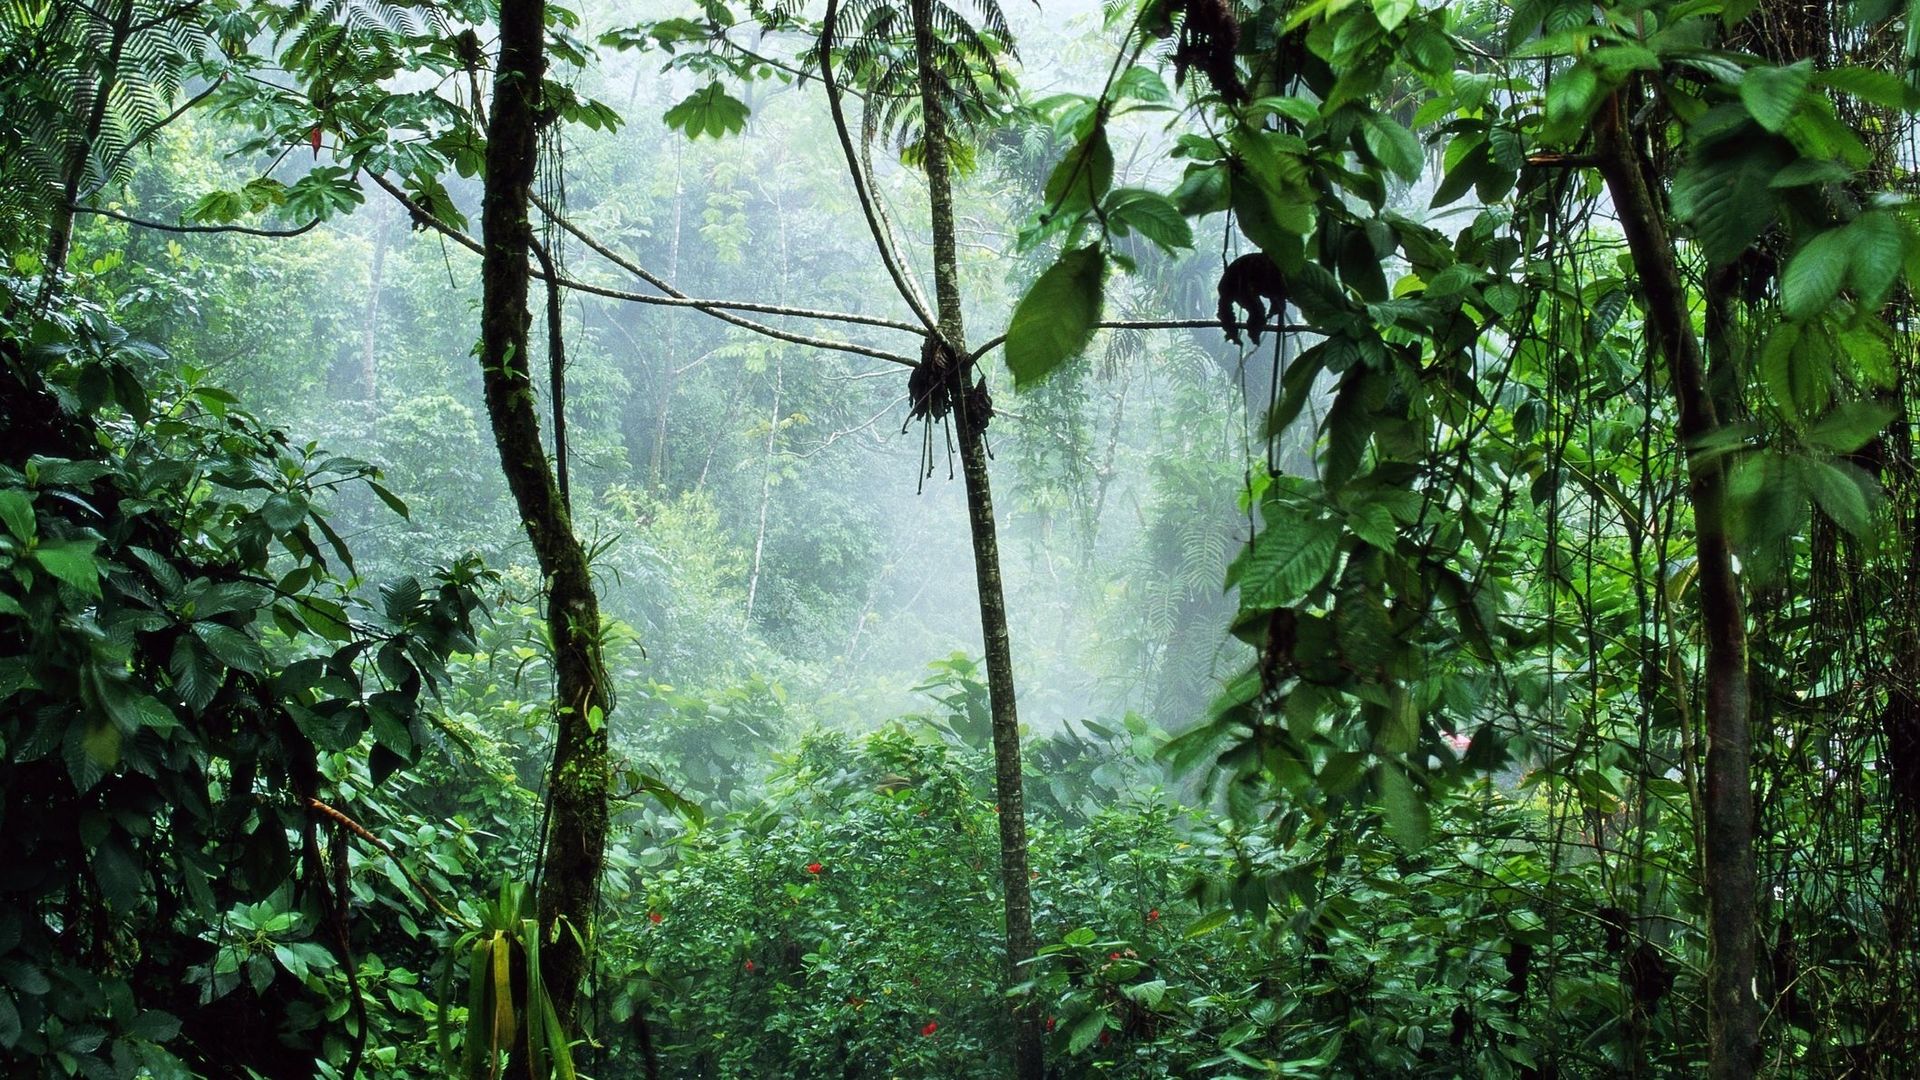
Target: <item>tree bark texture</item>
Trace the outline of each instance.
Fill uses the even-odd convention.
[[[966,490],[989,687],[1004,900],[1008,986],[1015,986],[1031,977],[1030,963],[1035,953],[1016,694],[984,435],[987,417],[974,414],[975,395],[966,392],[976,373],[964,368],[953,373],[954,402],[953,415]],[[922,97],[924,154],[929,190],[938,336],[946,348],[927,353],[937,362],[968,363],[957,268],[955,219],[943,102],[932,79],[931,0],[912,0],[911,13]],[[1041,1020],[1030,1000],[1023,998],[1013,1006],[1013,1075],[1019,1080],[1042,1080],[1044,1069]]]
[[[1705,641],[1705,719],[1708,742],[1705,764],[1703,876],[1709,946],[1708,996],[1709,1076],[1718,1080],[1751,1077],[1758,1062],[1759,1019],[1752,988],[1755,961],[1756,891],[1746,619],[1727,520],[1725,473],[1720,458],[1703,456],[1697,448],[1721,426],[1710,392],[1702,347],[1694,332],[1673,246],[1622,114],[1624,107],[1617,96],[1602,110],[1596,129],[1599,167],[1618,215],[1645,297],[1650,338],[1666,361],[1678,413],[1678,431],[1688,468],[1688,485],[1694,520],[1701,622]],[[1709,334],[1715,330],[1715,316],[1709,311]],[[1710,309],[1723,303],[1709,297]]]
[[[543,983],[564,1026],[573,1028],[580,985],[588,964],[587,950],[608,829],[609,763],[605,716],[609,703],[598,649],[599,613],[584,549],[575,536],[555,477],[541,444],[536,400],[529,371],[529,253],[534,239],[528,212],[537,155],[536,115],[543,71],[544,0],[503,0],[500,9],[500,51],[488,137],[486,182],[483,209],[483,303],[481,353],[486,402],[506,478],[547,585],[558,729],[549,779],[551,811],[538,895]]]

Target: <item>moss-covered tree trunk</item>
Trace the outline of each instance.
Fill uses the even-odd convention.
[[[608,701],[598,649],[599,613],[584,549],[575,536],[557,480],[542,446],[529,360],[529,255],[534,238],[528,215],[537,154],[537,118],[543,71],[544,0],[503,0],[500,9],[500,49],[488,135],[487,170],[483,210],[483,302],[481,354],[486,402],[504,472],[547,586],[558,728],[549,778],[551,809],[539,894],[543,981],[563,1024],[572,1027],[579,988],[589,962],[581,943],[591,939],[590,923],[602,869],[609,816]]]
[[[970,369],[952,371],[953,413],[966,490],[989,687],[1004,900],[1008,986],[1017,985],[1031,976],[1030,962],[1035,953],[1016,696],[984,434],[987,417],[979,407],[985,396],[966,392],[977,376]],[[957,269],[957,246],[944,106],[934,80],[923,73],[933,72],[931,0],[912,0],[911,10],[923,105],[925,164],[929,186],[938,332],[943,348],[927,351],[925,362],[963,364],[967,354]],[[1045,1069],[1039,1013],[1024,999],[1015,1006],[1013,1038],[1014,1076],[1020,1080],[1041,1080]]]
[[[1618,214],[1646,302],[1649,335],[1667,365],[1678,414],[1677,432],[1685,455],[1694,522],[1701,622],[1705,641],[1705,715],[1708,743],[1705,762],[1703,877],[1709,946],[1708,997],[1709,1075],[1717,1080],[1751,1077],[1758,1064],[1758,1017],[1753,990],[1756,924],[1754,829],[1746,619],[1727,518],[1725,473],[1721,459],[1698,451],[1721,426],[1708,385],[1706,360],[1694,329],[1671,238],[1616,98],[1603,108],[1596,129],[1599,167]],[[1709,334],[1725,329],[1724,295],[1710,298]]]

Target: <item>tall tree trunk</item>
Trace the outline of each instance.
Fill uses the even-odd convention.
[[[581,942],[589,939],[608,826],[609,771],[606,714],[609,703],[598,647],[599,613],[585,552],[575,535],[555,477],[541,444],[535,397],[529,370],[529,255],[534,239],[527,212],[537,157],[536,111],[545,62],[543,51],[544,0],[502,0],[499,19],[500,50],[487,146],[487,171],[482,220],[484,237],[481,359],[486,401],[504,472],[547,585],[549,627],[552,640],[558,729],[548,784],[551,809],[539,894],[543,981],[563,1024],[573,1027],[580,984],[588,962]]]
[[[1727,521],[1724,470],[1720,458],[1704,455],[1698,449],[1721,426],[1707,383],[1707,363],[1694,332],[1672,242],[1622,115],[1624,107],[1617,95],[1601,112],[1596,131],[1599,167],[1619,217],[1646,300],[1651,337],[1666,361],[1678,412],[1678,433],[1686,459],[1695,531],[1701,615],[1705,639],[1705,716],[1708,741],[1705,764],[1703,875],[1710,949],[1708,978],[1709,1076],[1719,1080],[1750,1077],[1757,1065],[1759,1018],[1753,994],[1756,918],[1750,719],[1746,620]],[[1708,333],[1725,332],[1725,294],[1709,298]]]
[[[764,451],[762,488],[760,493],[758,519],[743,620],[743,629],[751,627],[761,572],[773,481],[775,456],[781,413],[782,375],[781,360],[775,355],[773,398],[768,417],[768,431]]]
[[[60,202],[53,209],[50,225],[47,259],[37,307],[43,307],[57,291],[70,254],[73,228],[80,188],[85,177],[87,162],[104,129],[106,112],[117,82],[119,65],[132,32],[135,9],[133,0],[122,0],[113,15],[109,48],[90,102],[87,107],[87,118],[79,138],[69,146],[64,169]]]
[[[977,373],[964,369],[951,372],[954,401],[953,415],[966,489],[989,686],[1004,899],[1008,986],[1016,985],[1030,977],[1030,962],[1035,954],[1016,695],[984,436],[988,416],[975,413],[984,396],[967,392]],[[923,353],[923,362],[960,364],[967,353],[958,278],[955,222],[944,108],[933,79],[931,0],[912,0],[911,13],[923,106],[924,160],[928,178],[938,330],[942,348]],[[1015,1004],[1013,1050],[1015,1080],[1041,1080],[1045,1070],[1040,1018],[1030,999]]]
[[[378,401],[378,367],[375,350],[378,315],[383,291],[384,266],[390,241],[391,228],[395,217],[387,200],[380,200],[373,240],[372,264],[370,268],[368,297],[363,318],[360,373],[363,394],[366,401],[372,403]]]

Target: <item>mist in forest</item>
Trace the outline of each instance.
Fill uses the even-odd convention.
[[[883,360],[772,340],[684,307],[658,307],[572,291],[563,296],[568,457],[578,529],[591,543],[607,614],[631,629],[616,651],[624,726],[645,726],[691,695],[781,693],[786,719],[860,731],[930,706],[919,687],[936,661],[981,654],[981,634],[963,490],[946,424],[907,423],[906,368]],[[1229,554],[1252,528],[1232,499],[1272,375],[1267,351],[1243,355],[1213,330],[1102,334],[1084,367],[1016,397],[1000,365],[987,362],[997,413],[988,431],[1023,721],[1038,730],[1135,711],[1162,728],[1191,723],[1241,656],[1224,631],[1233,606],[1221,587]],[[377,463],[413,511],[404,523],[363,497],[343,493],[367,577],[443,563],[471,547],[513,568],[532,565],[496,469],[471,349],[478,325],[478,260],[367,185],[367,206],[296,240],[259,244],[210,364],[215,375],[296,438]],[[540,195],[580,229],[689,295],[910,320],[875,258],[817,87],[755,86],[744,132],[689,140],[661,118],[702,79],[661,69],[666,55],[605,50],[573,89],[615,107],[626,125],[612,135],[572,126],[564,142],[545,146]],[[1060,137],[1032,125],[981,137],[959,188],[968,334],[975,344],[1003,332],[1014,302],[1048,257],[1019,246]],[[1029,94],[1098,84],[1110,59],[1094,4],[1009,9],[1023,62],[1012,72]],[[1210,316],[1218,239],[1177,263],[1143,242],[1126,300],[1131,318]],[[923,184],[883,134],[870,147],[881,200],[910,265],[930,290]],[[551,224],[541,234],[565,275],[609,290],[660,293]],[[916,337],[890,329],[754,314],[782,329],[907,355]],[[1121,182],[1148,183],[1128,160],[1164,163],[1164,114],[1117,120]],[[167,249],[182,267],[243,241],[186,241]],[[544,295],[535,284],[536,384],[546,387]],[[234,138],[206,122],[174,139],[208,151]],[[658,12],[587,12],[589,36]],[[329,163],[324,151],[281,154],[282,178]],[[470,176],[450,193],[476,231],[479,185]],[[510,569],[508,594],[530,604],[538,583]],[[799,43],[768,37],[766,51],[791,57]],[[226,160],[236,174],[267,163],[240,156]],[[141,177],[162,200],[164,170]]]

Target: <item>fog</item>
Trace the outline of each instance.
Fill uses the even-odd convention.
[[[703,313],[568,291],[564,297],[568,454],[577,529],[591,545],[607,614],[622,623],[616,670],[626,726],[670,718],[686,695],[781,693],[787,720],[861,731],[927,706],[928,663],[982,650],[964,493],[945,425],[906,424],[906,368],[883,360],[773,340]],[[1263,409],[1274,356],[1227,346],[1216,330],[1103,332],[1084,356],[1033,392],[1014,392],[996,351],[984,360],[997,412],[988,431],[1022,722],[1037,730],[1136,711],[1167,729],[1189,724],[1243,657],[1225,632],[1233,607],[1221,588],[1227,560],[1251,526],[1233,498],[1260,449],[1247,418]],[[198,319],[171,332],[196,341],[211,375],[295,439],[377,463],[413,513],[403,522],[365,493],[340,492],[334,507],[366,579],[424,570],[474,548],[505,569],[504,603],[531,605],[539,582],[498,473],[471,349],[478,332],[478,259],[365,182],[366,205],[295,240],[128,237],[130,262],[205,291]],[[669,55],[602,48],[586,70],[555,69],[581,95],[609,103],[626,121],[612,133],[573,125],[544,155],[538,192],[584,234],[697,298],[739,300],[912,321],[873,252],[818,82],[726,84],[753,108],[744,132],[689,140],[661,117],[709,76],[662,69]],[[1022,250],[1044,178],[1068,144],[1043,124],[1028,122],[973,138],[973,162],[957,183],[967,336],[974,346],[1000,334],[1021,292],[1057,252],[1057,240]],[[328,149],[237,153],[243,134],[199,115],[171,131],[133,188],[151,213],[263,172],[286,181],[331,161]],[[1096,4],[1009,8],[1022,62],[1008,69],[1029,93],[1097,93],[1115,56]],[[1134,237],[1137,272],[1109,284],[1108,318],[1209,318],[1221,249],[1217,231],[1178,261]],[[924,184],[884,136],[871,146],[877,191],[912,274],[931,293]],[[1116,186],[1169,186],[1164,111],[1115,118]],[[659,294],[554,223],[536,224],[566,276],[603,289]],[[883,327],[751,314],[782,329],[917,357],[918,337]],[[583,9],[580,41],[678,8]],[[448,175],[449,196],[477,232],[479,182]],[[546,392],[544,296],[535,284],[536,385]],[[772,35],[754,44],[767,55],[792,60],[805,43]],[[225,176],[205,176],[203,162],[225,158]],[[218,265],[246,267],[216,284]]]

